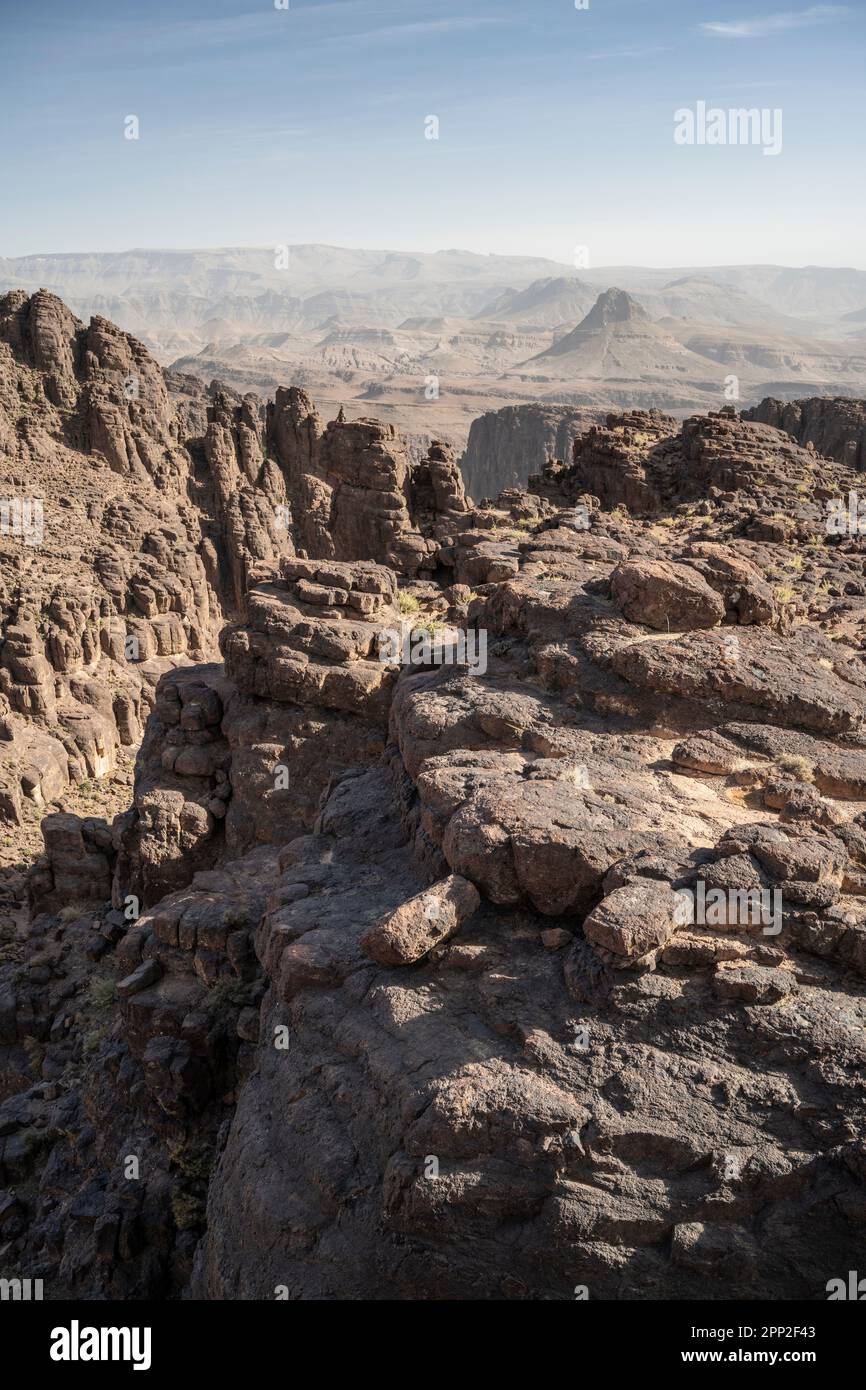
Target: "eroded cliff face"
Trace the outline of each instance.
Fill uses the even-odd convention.
[[[255,404],[249,400],[233,410],[225,398],[216,399],[204,439],[188,448],[161,371],[139,343],[98,317],[85,329],[53,295],[15,293],[0,298],[0,492],[5,510],[0,537],[0,704],[5,715],[0,743],[0,816],[17,824],[86,778],[100,778],[115,767],[119,749],[138,745],[160,675],[174,667],[218,655],[218,635],[225,621],[237,611],[250,562],[292,552],[291,532],[275,525],[286,489],[256,450]]]
[[[504,407],[500,410],[487,412],[472,422],[465,452],[460,461],[467,492],[475,499],[497,498],[504,488],[525,486],[529,477],[552,459],[570,460],[574,439],[591,424],[603,422],[606,413],[595,409],[538,403]]]
[[[19,825],[73,786],[114,770],[120,749],[137,747],[161,676],[169,669],[219,657],[218,638],[225,623],[240,617],[254,566],[298,553],[320,559],[374,559],[404,574],[433,573],[441,524],[460,520],[467,509],[459,474],[449,447],[435,443],[422,463],[411,464],[393,428],[370,421],[320,423],[311,401],[296,388],[280,392],[272,405],[172,376],[171,385],[143,346],[100,317],[83,326],[55,296],[42,291],[32,296],[17,291],[0,298],[0,819]]]
[[[298,392],[264,419],[235,401],[230,428],[247,430],[246,457],[275,460],[290,508],[307,488],[309,522],[291,518],[295,552],[252,558],[229,574],[245,591],[221,638],[223,661],[173,667],[161,676],[138,762],[132,805],[112,823],[56,812],[44,818],[45,857],[30,879],[35,918],[0,969],[0,1212],[7,1263],[62,1292],[127,1297],[572,1299],[579,1285],[593,1298],[824,1298],[826,1281],[855,1267],[863,1228],[866,986],[866,689],[863,542],[825,533],[826,501],[845,494],[856,475],[768,428],[720,414],[677,424],[654,412],[619,415],[577,441],[573,458],[487,508],[468,508],[444,447],[404,477],[400,451],[364,422],[355,436],[367,470],[342,465],[346,425],[323,432]],[[375,554],[326,554],[343,488],[370,493],[340,544]],[[60,906],[89,872],[92,907]]]

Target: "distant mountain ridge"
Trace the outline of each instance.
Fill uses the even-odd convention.
[[[654,318],[670,313],[693,320],[756,327],[766,309],[765,326],[776,327],[779,315],[798,321],[799,331],[844,336],[854,327],[845,317],[862,310],[866,300],[866,272],[850,268],[757,266],[644,268],[640,267],[599,267],[580,269],[541,257],[484,255],[455,249],[431,253],[355,249],[314,244],[279,247],[170,250],[138,248],[126,252],[35,255],[0,260],[0,291],[45,288],[62,297],[78,315],[103,314],[143,339],[164,360],[198,350],[218,335],[221,341],[251,333],[315,329],[335,314],[345,323],[396,327],[407,318],[452,316],[492,319],[549,328],[580,320],[600,290],[615,284],[636,297]]]
[[[554,328],[582,317],[594,301],[597,292],[595,288],[575,277],[555,276],[535,281],[525,289],[518,291],[507,291],[480,311],[475,317],[502,322],[516,322]]]
[[[163,366],[265,396],[290,383],[312,392],[326,409],[365,416],[374,400],[377,414],[405,434],[414,452],[443,437],[462,450],[473,419],[509,404],[533,403],[594,409],[661,407],[677,415],[718,407],[732,378],[744,407],[771,396],[784,400],[814,395],[860,395],[866,374],[866,334],[858,315],[866,302],[866,273],[850,269],[762,267],[580,269],[541,257],[489,256],[457,250],[413,253],[306,244],[296,246],[60,254],[0,260],[0,287],[54,291],[83,321],[97,313],[140,339]]]

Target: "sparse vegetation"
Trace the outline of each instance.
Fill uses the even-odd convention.
[[[117,996],[116,981],[113,977],[95,977],[90,983],[87,998],[89,1006],[96,1011],[105,1011],[109,1009],[115,1004]]]
[[[170,1203],[173,1217],[178,1230],[189,1230],[204,1224],[205,1216],[205,1204],[202,1199],[179,1185],[172,1189]]]
[[[82,1049],[85,1055],[91,1055],[98,1050],[101,1044],[108,1034],[108,1028],[104,1025],[98,1025],[86,1032],[83,1037],[82,1042]]]
[[[187,1179],[206,1181],[209,1177],[213,1162],[213,1157],[209,1148],[202,1144],[188,1144],[179,1142],[169,1147],[169,1156],[182,1175]]]
[[[815,783],[815,765],[802,755],[792,754],[780,754],[775,760],[775,764],[781,771],[789,773],[797,778],[800,782]]]
[[[207,1013],[213,1016],[226,1015],[243,1007],[248,1001],[244,983],[233,975],[223,975],[209,991],[202,1005]]]
[[[62,907],[57,915],[62,922],[69,923],[78,920],[86,915],[92,910],[88,905],[78,901],[74,901]]]
[[[399,612],[404,615],[415,613],[420,611],[420,605],[418,599],[413,595],[406,591],[402,590],[398,592],[397,603]]]

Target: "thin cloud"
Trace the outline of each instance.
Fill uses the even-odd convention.
[[[817,26],[844,18],[851,13],[848,5],[816,5],[805,10],[784,12],[732,22],[708,22],[700,24],[701,31],[715,37],[734,39],[745,39],[767,37],[793,29]]]
[[[385,40],[432,36],[472,30],[484,27],[504,24],[506,20],[501,16],[490,16],[486,17],[454,17],[384,26],[360,37],[375,40]],[[353,40],[359,36],[352,35]]]
[[[604,61],[637,58],[643,58],[656,54],[673,51],[671,45],[656,45],[654,46],[635,46],[609,50],[591,52],[586,55],[587,61]]]

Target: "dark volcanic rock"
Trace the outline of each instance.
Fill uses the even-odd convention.
[[[812,446],[818,454],[861,472],[866,470],[866,402],[843,397],[815,397],[785,402],[767,397],[757,406],[742,413],[742,418],[774,426],[792,436],[803,447]]]
[[[857,477],[769,427],[720,414],[685,421],[634,411],[578,437],[572,462],[546,469],[530,493],[506,489],[495,507],[469,506],[447,445],[414,463],[391,428],[371,421],[321,423],[302,391],[283,390],[270,408],[215,389],[172,410],[160,370],[103,320],[83,329],[48,295],[3,300],[2,444],[8,470],[51,463],[79,526],[113,508],[93,573],[72,543],[10,569],[0,662],[0,743],[19,772],[0,781],[0,805],[22,814],[42,796],[44,852],[30,871],[31,916],[0,881],[0,1210],[5,1262],[64,1298],[572,1300],[578,1284],[594,1299],[824,1299],[828,1280],[856,1268],[862,1248],[866,1050],[866,592],[860,538],[826,536],[825,502]],[[133,611],[168,660],[153,668],[131,803],[112,820],[60,810],[62,760],[109,758],[113,728],[139,736],[110,621]],[[115,356],[140,370],[145,397],[133,411],[112,375]],[[183,443],[179,431],[203,417],[204,435]]]
[[[604,422],[604,412],[585,408],[533,403],[507,407],[486,413],[472,422],[465,451],[460,465],[467,492],[474,498],[497,497],[504,488],[525,485],[531,474],[538,472],[551,460],[571,458],[573,440],[591,424]]]

